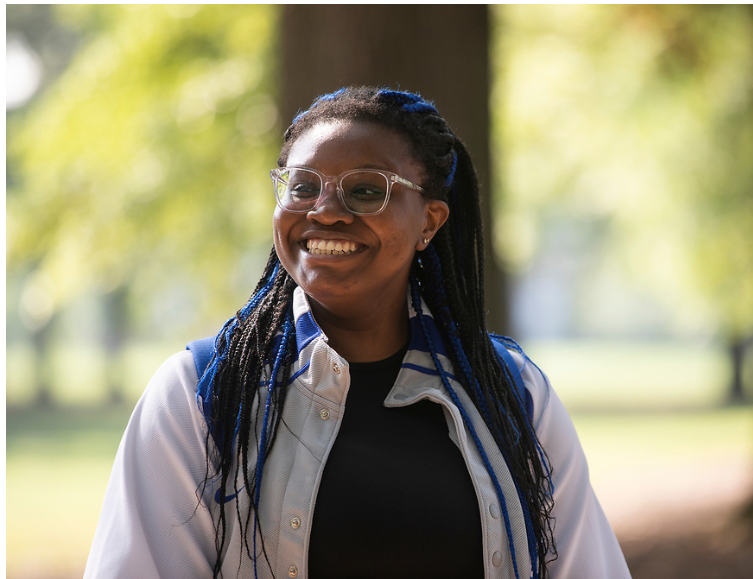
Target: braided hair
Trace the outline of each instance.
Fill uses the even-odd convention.
[[[426,170],[425,196],[447,202],[451,216],[423,251],[416,253],[411,271],[411,298],[437,369],[451,398],[458,407],[492,479],[501,504],[516,577],[547,578],[547,556],[557,557],[553,536],[551,472],[508,367],[500,361],[486,328],[483,285],[483,249],[478,182],[470,155],[432,103],[415,94],[370,87],[348,87],[317,98],[309,109],[298,114],[286,132],[278,164],[284,166],[293,143],[310,128],[322,122],[345,120],[373,122],[398,133],[408,143],[414,159]],[[215,353],[199,384],[209,424],[207,482],[219,486],[216,497],[220,509],[217,524],[215,577],[220,576],[221,554],[226,546],[226,522],[225,498],[241,492],[247,492],[252,502],[248,513],[237,513],[242,525],[243,544],[256,569],[258,552],[266,553],[256,515],[265,460],[272,449],[282,413],[291,366],[297,354],[292,308],[295,283],[272,250],[263,275],[247,304],[227,322],[215,340]],[[524,514],[532,569],[518,569],[511,527],[502,490],[468,414],[443,371],[429,333],[423,325],[421,299],[429,306],[459,379],[489,429],[510,470]],[[256,463],[249,468],[249,444],[256,453]]]

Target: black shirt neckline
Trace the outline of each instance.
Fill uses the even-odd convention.
[[[349,362],[349,367],[351,372],[357,372],[361,373],[368,372],[374,372],[386,369],[387,368],[402,364],[402,361],[408,349],[408,344],[406,343],[401,349],[387,358],[381,360],[370,362]]]

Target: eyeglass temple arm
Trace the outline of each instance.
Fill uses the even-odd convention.
[[[398,183],[420,192],[424,192],[423,188],[393,173],[391,180]]]

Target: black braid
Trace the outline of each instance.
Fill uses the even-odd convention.
[[[427,259],[421,259],[414,271],[421,285],[422,295],[438,322],[439,330],[449,345],[458,340],[467,358],[468,372],[478,384],[480,392],[465,380],[460,380],[477,407],[487,421],[494,438],[503,454],[531,515],[532,529],[536,539],[539,577],[547,578],[546,557],[557,557],[553,538],[552,501],[548,466],[523,408],[516,396],[513,378],[500,362],[487,333],[484,308],[483,247],[478,201],[453,204],[451,211],[462,210],[456,220],[450,219],[431,241],[441,266],[441,273],[434,270]],[[457,187],[462,189],[463,195],[477,197],[478,191],[471,161],[463,145],[459,142],[454,145],[458,154]],[[457,358],[456,348],[448,348],[454,366],[461,368],[467,364]],[[456,254],[457,242],[464,248],[461,256]]]
[[[206,439],[208,461],[207,482],[218,479],[220,484],[217,496],[219,507],[216,538],[217,559],[212,577],[221,577],[221,554],[225,547],[227,526],[226,497],[241,492],[241,487],[253,498],[257,488],[255,469],[249,469],[249,441],[254,440],[254,449],[259,446],[257,425],[261,423],[264,406],[263,391],[259,386],[263,379],[277,379],[282,384],[288,384],[290,366],[296,355],[294,329],[283,358],[282,373],[280,377],[264,376],[265,367],[277,337],[287,319],[292,319],[292,298],[296,283],[280,265],[273,247],[262,278],[252,296],[260,296],[266,281],[277,271],[272,287],[261,298],[257,306],[246,316],[240,310],[234,319],[238,326],[228,341],[222,332],[217,344],[218,352],[227,351],[226,357],[219,361],[213,381],[213,396],[210,424],[215,426]],[[286,387],[273,389],[268,437],[265,447],[268,454],[273,446],[285,400]],[[249,543],[249,528],[252,512],[245,513],[235,512],[239,520],[246,522],[241,527],[242,540],[250,558],[255,559],[256,551]],[[261,538],[263,551],[263,538],[257,522],[256,527]],[[238,482],[236,475],[240,472],[243,480]],[[237,510],[241,501],[235,501]]]
[[[512,473],[534,538],[532,557],[534,576],[547,578],[546,557],[557,557],[553,536],[551,485],[548,463],[515,390],[513,378],[499,360],[486,329],[483,284],[483,247],[478,180],[468,151],[433,106],[416,95],[368,87],[349,87],[319,98],[308,110],[298,115],[286,132],[278,164],[284,166],[293,143],[307,130],[320,122],[347,120],[372,122],[395,131],[409,142],[414,159],[426,170],[425,196],[447,202],[451,216],[431,241],[430,248],[438,263],[417,254],[412,270],[447,345],[452,364],[464,371],[458,372],[462,385],[483,416]],[[219,452],[220,512],[216,542],[218,557],[213,576],[220,575],[220,554],[225,544],[225,518],[224,503],[229,479],[233,476],[233,491],[240,492],[234,474],[234,459],[242,465],[244,489],[253,500],[256,489],[256,469],[249,471],[248,456],[249,440],[259,447],[257,428],[262,419],[260,382],[275,338],[292,314],[292,295],[295,284],[281,265],[273,250],[262,278],[250,301],[259,300],[250,314],[236,316],[237,328],[227,344],[221,337],[218,341],[218,353],[227,350],[226,360],[218,364],[213,383],[217,399],[212,406],[212,423],[217,423],[224,434]],[[267,454],[271,451],[285,400],[285,387],[273,389],[270,429],[265,446]],[[284,355],[281,383],[286,384],[296,348],[290,345]],[[249,548],[248,540],[251,512],[245,514],[244,540],[249,556],[254,557],[257,550]],[[265,292],[275,268],[279,270],[272,286]],[[237,440],[229,435],[237,427]]]

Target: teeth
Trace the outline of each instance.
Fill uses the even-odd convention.
[[[314,255],[336,255],[354,252],[358,246],[353,242],[341,240],[336,241],[330,240],[323,240],[309,239],[306,244],[309,252]]]

